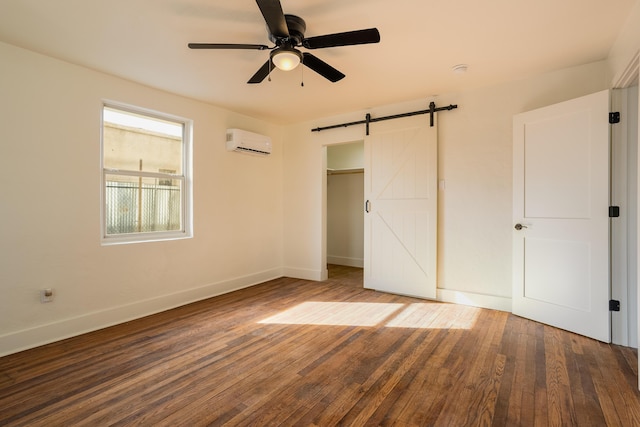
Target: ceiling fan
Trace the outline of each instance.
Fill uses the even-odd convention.
[[[270,73],[274,67],[286,71],[294,69],[301,63],[332,82],[336,82],[344,78],[344,74],[312,54],[307,52],[301,52],[298,48],[314,49],[363,44],[377,43],[381,40],[378,30],[374,28],[310,37],[305,39],[306,24],[304,20],[297,16],[283,13],[280,0],[255,0],[267,24],[269,39],[276,45],[272,47],[261,44],[190,43],[187,46],[192,49],[236,49],[259,50],[271,50],[269,59],[250,79],[248,83],[253,84],[262,82]]]

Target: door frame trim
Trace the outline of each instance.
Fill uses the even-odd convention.
[[[611,85],[612,89],[628,88],[635,83],[640,83],[640,48],[632,56],[624,69],[617,75],[613,79]],[[637,254],[635,259],[636,267],[640,264],[640,233],[636,233],[636,250]],[[637,195],[637,223],[640,224],[640,183],[639,181]],[[636,312],[640,312],[640,292],[637,292],[636,305]],[[640,344],[640,315],[638,315],[637,323],[638,337],[638,341]],[[640,274],[636,280],[636,289],[640,288]],[[640,166],[640,149],[636,161],[639,168]],[[640,128],[640,112],[638,113],[638,124]],[[638,377],[638,389],[640,389],[640,374]],[[640,369],[640,359],[638,359],[638,369]],[[629,319],[624,319],[627,324]],[[629,301],[630,305],[633,302]],[[640,147],[640,140],[638,144]],[[640,181],[640,173],[639,180]]]
[[[626,109],[626,93],[622,96],[616,93],[615,89],[626,89],[639,83],[640,65],[640,50],[637,50],[630,58],[625,68],[613,78],[611,83],[612,93],[611,106],[613,110],[622,110]],[[619,316],[612,316],[611,322],[612,328],[612,343],[622,345],[629,345],[628,329],[629,319],[629,305],[635,303],[628,299],[628,283],[622,284],[612,279],[611,282],[611,292],[612,296],[624,296],[627,301],[621,301],[621,305],[626,306],[625,310],[621,311]],[[628,145],[626,128],[623,130],[611,130],[611,151],[614,145],[623,142]],[[636,266],[640,264],[640,237],[636,232],[636,251],[638,255],[636,259]],[[637,223],[640,224],[640,185],[638,185],[639,194],[636,195],[637,211]],[[640,291],[637,297],[635,310],[636,314],[640,312]],[[637,315],[638,325],[637,327],[638,335],[637,339],[640,344],[640,314]],[[613,272],[614,263],[611,263],[611,274],[620,274],[620,271]],[[636,281],[636,289],[640,289],[640,275]],[[613,241],[610,247],[610,256],[614,248]],[[640,168],[640,156],[637,160],[637,164]],[[627,251],[624,251],[624,256],[628,257]],[[611,185],[613,185],[613,175],[611,178]],[[640,125],[640,114],[637,121]],[[615,237],[612,232],[611,239]],[[639,390],[640,388],[640,376],[639,378]],[[626,270],[623,275],[626,277]],[[640,140],[638,144],[640,147]]]

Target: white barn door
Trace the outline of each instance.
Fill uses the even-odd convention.
[[[372,135],[365,138],[365,214],[364,287],[392,293],[436,299],[437,161],[437,126],[430,127],[428,118],[420,117],[410,120],[402,119],[405,123],[416,123],[416,126],[389,131],[380,131],[381,124],[372,125]]]
[[[515,314],[606,342],[610,342],[609,283],[609,220],[608,216],[609,194],[609,91],[605,91],[514,116],[513,126],[513,286],[512,307]]]

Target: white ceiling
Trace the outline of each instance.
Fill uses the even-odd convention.
[[[0,41],[18,46],[168,91],[201,100],[252,116],[283,124],[485,86],[563,68],[605,59],[635,0],[281,0],[284,12],[302,17],[307,23],[306,37],[374,27],[380,30],[381,43],[313,50],[313,54],[347,75],[342,81],[331,83],[304,66],[290,72],[274,70],[271,81],[249,86],[246,82],[268,58],[268,51],[238,50],[189,50],[187,42],[271,44],[268,39],[264,20],[254,0],[0,0]],[[452,66],[467,63],[470,69],[463,75],[453,74]]]

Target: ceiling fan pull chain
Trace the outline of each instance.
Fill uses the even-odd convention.
[[[302,58],[301,59],[301,87],[304,87],[304,62]]]

